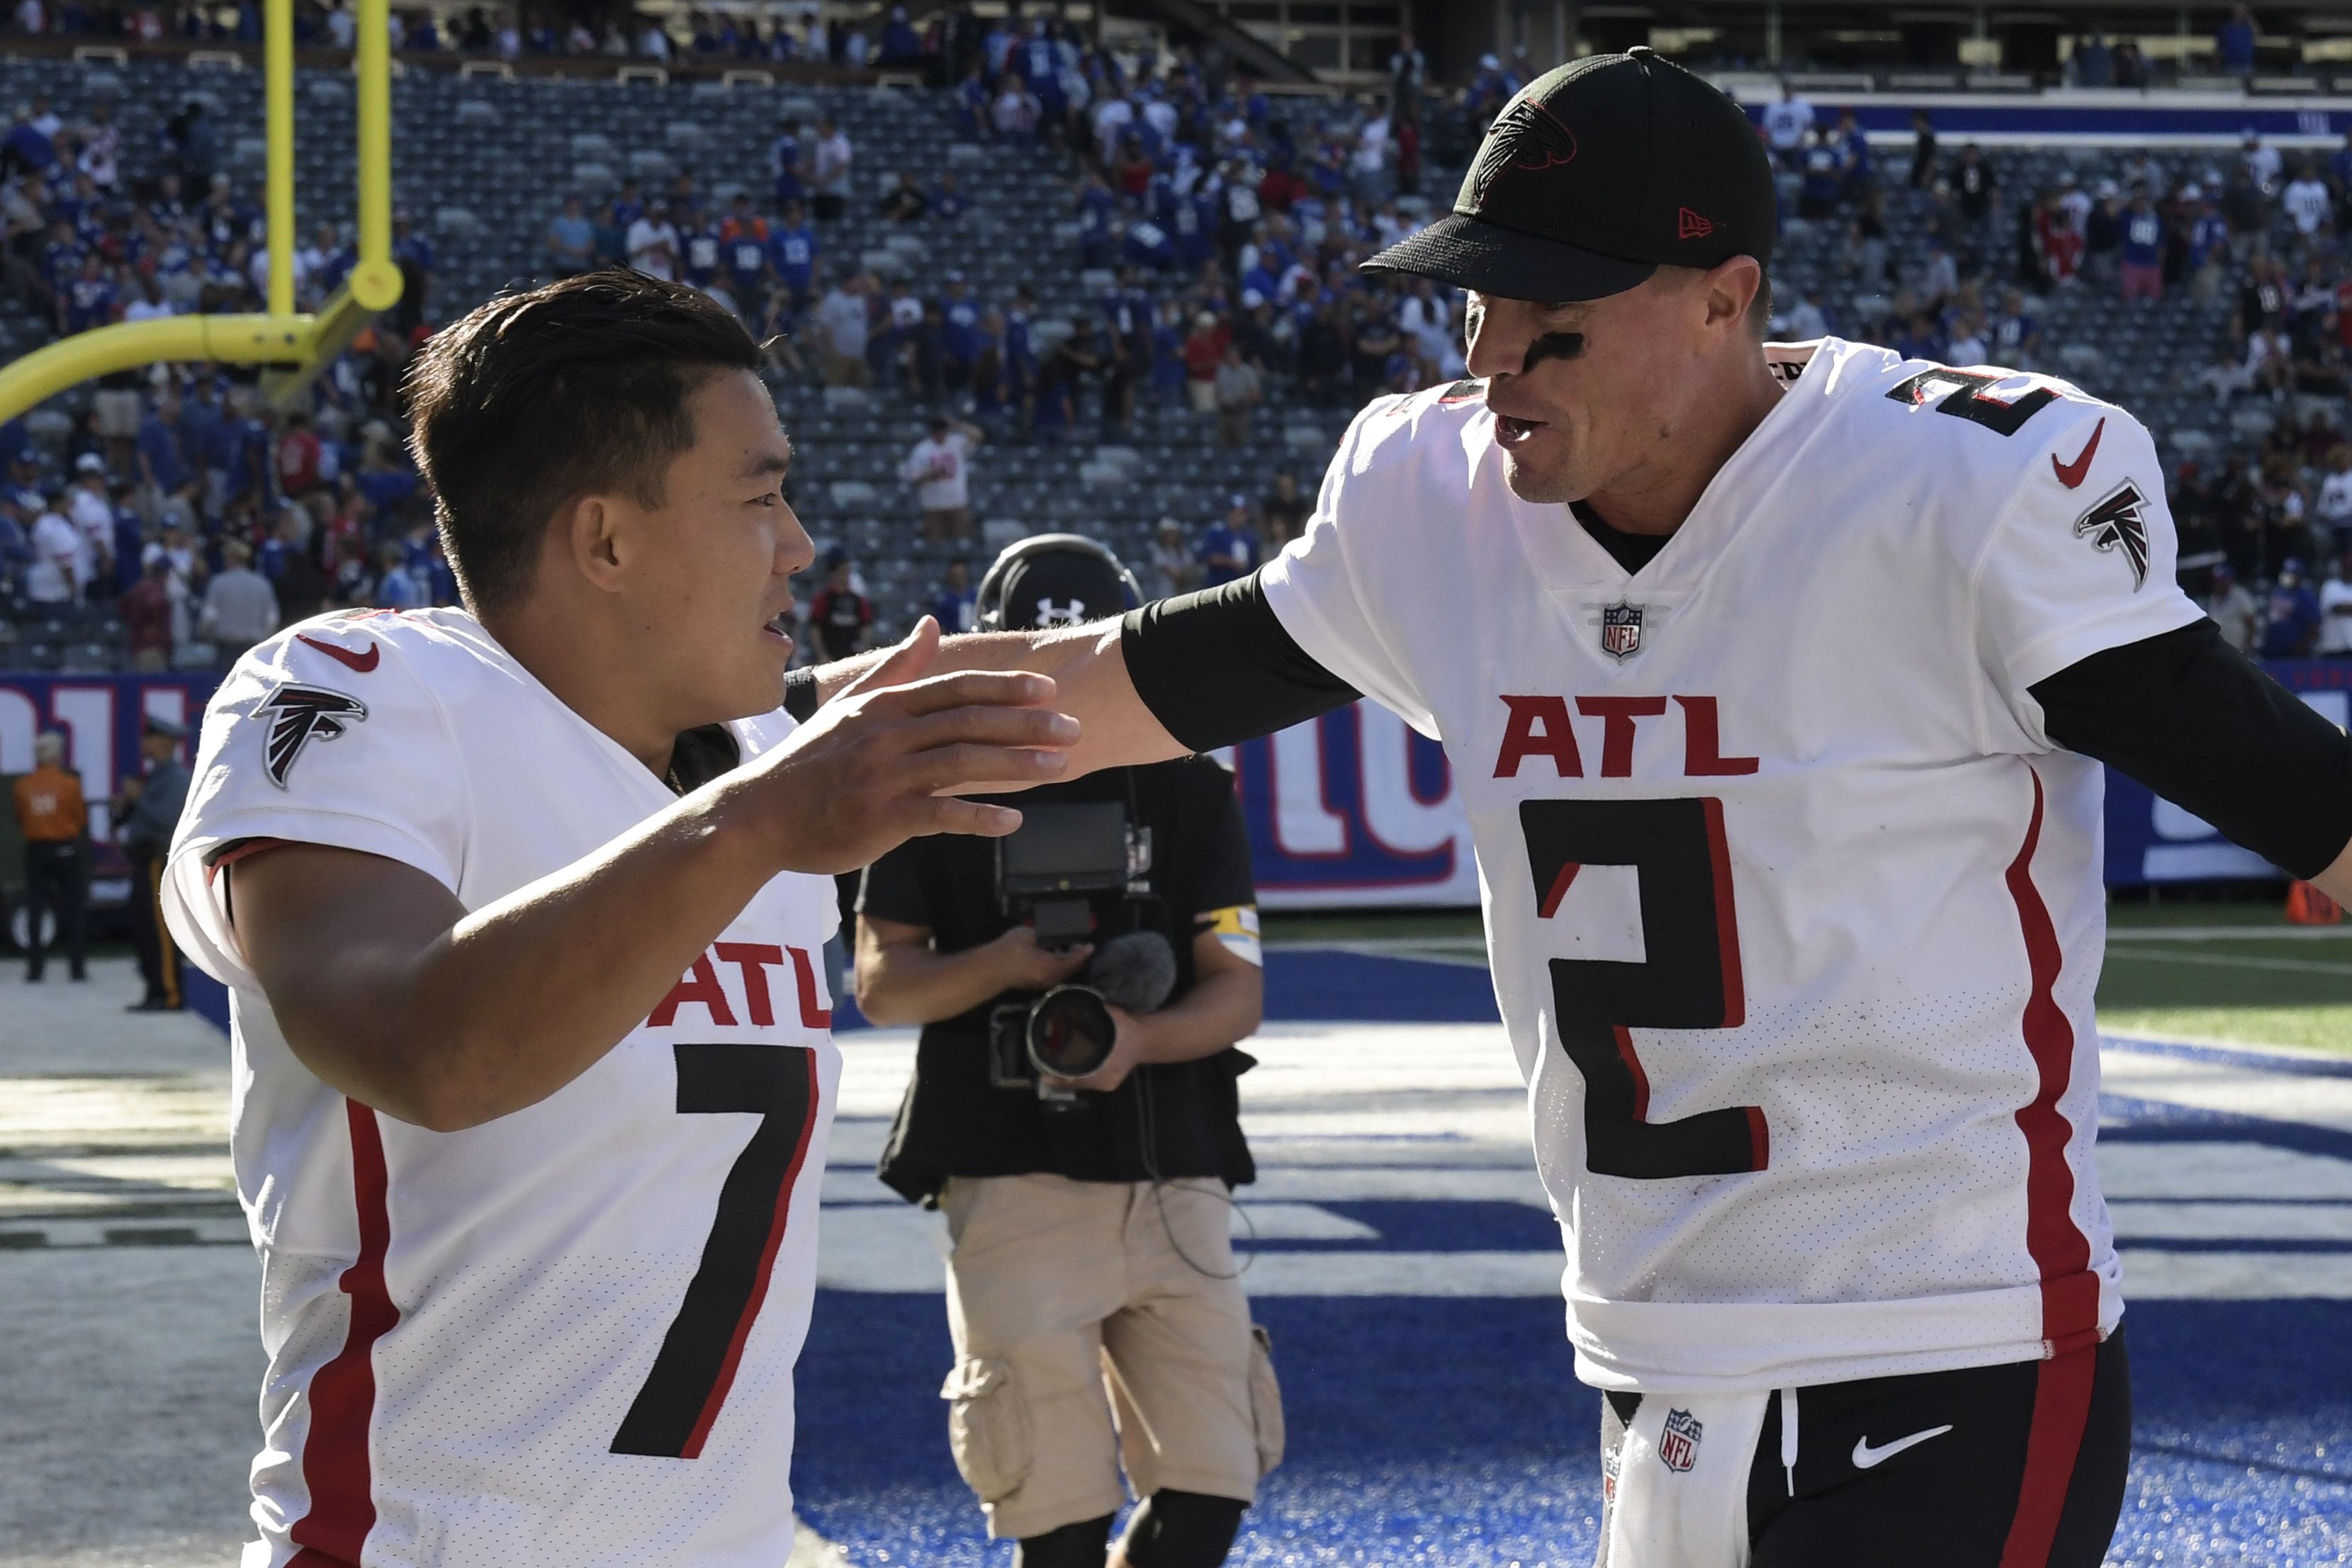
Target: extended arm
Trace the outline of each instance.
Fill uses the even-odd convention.
[[[1154,602],[1118,621],[1046,631],[972,634],[945,640],[940,667],[954,669],[1026,669],[1055,679],[1058,706],[1079,720],[1083,735],[1070,755],[1073,776],[1112,766],[1138,765],[1213,749],[1288,727],[1353,701],[1360,694],[1306,653],[1276,617],[1255,573],[1228,584]],[[810,672],[815,702],[848,686],[867,665],[853,658]]]
[[[2212,824],[2222,833],[2345,903],[2352,899],[2352,740],[2232,649],[2207,619],[2170,632],[2095,653],[2032,686],[2049,737],[2061,745],[2107,763]]]
[[[471,1126],[538,1103],[576,1078],[636,1026],[765,883],[782,871],[836,873],[871,861],[908,836],[942,831],[999,835],[1018,824],[1018,813],[944,794],[972,777],[1024,776],[1032,783],[1063,775],[1071,722],[1045,707],[1052,687],[1035,678],[971,674],[894,686],[887,682],[919,671],[929,646],[918,637],[777,750],[695,792],[573,865],[472,913],[423,870],[352,850],[291,843],[227,866],[235,932],[296,1055],[327,1083],[404,1121],[444,1132]]]

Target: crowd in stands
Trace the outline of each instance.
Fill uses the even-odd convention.
[[[2180,534],[2183,577],[2241,650],[2267,656],[2352,655],[2352,439],[2345,420],[2352,368],[2352,132],[2335,152],[2284,153],[2250,130],[2234,153],[2162,164],[2146,150],[2117,152],[2095,179],[2061,172],[2048,185],[2005,191],[1993,161],[1977,145],[1941,146],[1928,114],[1917,114],[1911,156],[1881,172],[1852,113],[1827,115],[1787,88],[1760,119],[1796,223],[1832,226],[1834,267],[1871,307],[1843,321],[1823,307],[1820,279],[1785,292],[1779,335],[1799,340],[1830,332],[1885,344],[1910,357],[1958,366],[1986,364],[2060,375],[2071,373],[2042,317],[2056,300],[2102,295],[2150,312],[2182,295],[2210,308],[2182,325],[2226,313],[2192,386],[2225,437],[2173,465],[2169,499]],[[1896,226],[1921,237],[1912,248],[1889,243]]]
[[[687,53],[919,65],[942,85],[959,136],[1038,149],[1066,183],[1038,186],[1035,242],[1088,277],[1094,305],[1047,323],[1027,287],[993,298],[952,270],[930,288],[873,271],[845,229],[907,231],[951,256],[970,203],[951,166],[869,171],[845,129],[819,113],[786,114],[769,148],[767,186],[715,201],[690,172],[559,194],[525,266],[545,277],[621,264],[705,288],[765,340],[777,385],[856,389],[925,423],[898,472],[910,536],[951,553],[938,602],[966,620],[979,545],[969,484],[993,448],[1123,439],[1177,413],[1207,442],[1249,448],[1272,407],[1342,410],[1463,374],[1459,298],[1429,283],[1358,270],[1444,198],[1462,153],[1533,68],[1489,55],[1467,84],[1441,89],[1407,34],[1382,93],[1298,111],[1272,104],[1209,50],[1140,70],[1085,44],[1053,14],[980,20],[960,8],[916,27],[893,12],[877,45],[835,35],[815,14],[763,25],[717,12],[673,23],[661,47]],[[2066,372],[2052,301],[2096,294],[2162,312],[2184,296],[2230,316],[2197,388],[2227,435],[2177,463],[2172,496],[2188,566],[2231,638],[2255,653],[2352,654],[2352,451],[2343,434],[2352,293],[2338,231],[2352,218],[2352,150],[2290,158],[2252,135],[2234,156],[2168,163],[2122,152],[2100,177],[2013,190],[1982,149],[1942,147],[1924,113],[1909,159],[1881,159],[1853,122],[1787,90],[1760,115],[1792,228],[1834,235],[1826,270],[1779,277],[1779,335],[1869,338],[1927,361]],[[187,364],[108,378],[76,412],[61,443],[0,425],[0,591],[41,613],[103,606],[138,668],[221,662],[283,622],[331,606],[452,603],[456,590],[404,448],[398,376],[434,323],[474,302],[435,298],[433,246],[404,214],[395,230],[404,299],[282,415],[249,375]],[[267,266],[258,206],[221,165],[220,135],[194,99],[151,145],[128,145],[102,97],[74,124],[37,99],[20,107],[0,140],[5,289],[59,334],[166,313],[259,309]],[[1144,572],[1156,591],[1223,581],[1265,559],[1305,518],[1296,475],[1262,497],[1236,490],[1223,517],[1163,519]],[[856,562],[836,550],[811,602],[814,653],[872,635],[877,615]],[[294,260],[303,308],[330,296],[352,264],[347,226],[323,225]],[[411,17],[404,47],[574,48],[581,38],[489,37],[478,14],[450,40]],[[347,7],[303,10],[329,45],[346,39]],[[104,26],[95,10],[40,16],[41,28]]]

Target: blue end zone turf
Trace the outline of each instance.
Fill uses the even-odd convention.
[[[1557,1299],[1402,1296],[1262,1296],[1252,1312],[1273,1333],[1288,1419],[1289,1455],[1245,1520],[1233,1563],[1444,1568],[1585,1568],[1596,1546],[1598,1396],[1576,1383]],[[2189,1568],[2352,1562],[2352,1302],[2332,1300],[2133,1299],[2128,1261],[2126,1291],[2136,1406],[2132,1478],[2110,1563]],[[794,1485],[801,1513],[857,1563],[1004,1568],[1012,1546],[987,1541],[978,1509],[952,1469],[939,1388],[951,1364],[941,1297],[821,1291],[800,1373]],[[1493,1019],[1494,1002],[1485,970],[1324,949],[1269,953],[1268,1016],[1293,1019],[1423,1021]],[[1378,1232],[1378,1241],[1274,1239],[1266,1252],[1535,1253],[1557,1248],[1557,1231],[1541,1210],[1508,1202],[1341,1199],[1318,1207]],[[2109,1094],[2103,1138],[2121,1146],[2175,1146],[2189,1160],[2232,1149],[2272,1159],[2352,1161],[2352,1132]],[[2142,1236],[2143,1259],[2231,1249],[2326,1266],[2346,1242]],[[2275,1193],[2229,1199],[2277,1214],[2345,1199]]]
[[[1596,1545],[1598,1396],[1574,1382],[1559,1306],[1547,1301],[1356,1298],[1261,1300],[1253,1313],[1273,1332],[1288,1416],[1289,1453],[1246,1521],[1235,1563],[1429,1564],[1433,1568],[1583,1568]],[[2111,1562],[2175,1565],[2340,1563],[2352,1521],[2351,1309],[2340,1303],[2149,1301],[2127,1312],[2136,1400],[2133,1477]],[[951,1362],[940,1298],[824,1292],[801,1364],[794,1486],[803,1514],[859,1564],[911,1563],[957,1568],[1009,1563],[1010,1546],[991,1543],[949,1458],[940,1384]]]

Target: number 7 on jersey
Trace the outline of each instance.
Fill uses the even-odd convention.
[[[1761,1171],[1769,1165],[1769,1134],[1760,1106],[1729,1106],[1661,1124],[1647,1120],[1650,1084],[1629,1036],[1631,1027],[1689,1030],[1736,1028],[1744,1020],[1744,989],[1721,802],[1713,797],[1646,800],[1525,800],[1518,808],[1541,919],[1551,919],[1578,872],[1586,864],[1631,864],[1636,868],[1644,948],[1643,963],[1555,958],[1549,961],[1557,1027],[1566,1052],[1585,1081],[1587,1166],[1593,1173],[1643,1180]]]

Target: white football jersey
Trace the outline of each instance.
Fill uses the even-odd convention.
[[[2119,1319],[2118,1266],[2092,1161],[2098,1069],[2092,1000],[2104,944],[2100,765],[2053,747],[2029,686],[2095,652],[2189,625],[2200,612],[2174,586],[2175,540],[2151,440],[2133,418],[2061,382],[1983,368],[1958,371],[1833,339],[1769,350],[1787,391],[1653,561],[1631,575],[1562,507],[1517,501],[1475,383],[1377,401],[1360,416],[1328,470],[1311,527],[1265,570],[1266,601],[1306,653],[1444,745],[1474,825],[1499,1009],[1528,1081],[1536,1151],[1569,1246],[1565,1287],[1580,1375],[1604,1387],[1737,1391],[2032,1359],[2095,1342]]]
[[[766,885],[644,1023],[576,1080],[539,1103],[461,1133],[426,1132],[344,1097],[309,1071],[288,1048],[231,926],[219,865],[257,841],[294,841],[365,851],[417,867],[476,909],[581,860],[675,801],[651,771],[554,696],[462,612],[322,616],[282,632],[242,657],[211,702],[164,894],[171,927],[189,955],[232,990],[235,1175],[263,1265],[264,1445],[252,1470],[257,1541],[246,1568],[333,1561],[358,1565],[779,1564],[790,1550],[793,1368],[814,1292],[819,1182],[839,1068],[819,951],[838,923],[831,879],[787,873]],[[782,711],[729,726],[746,759],[775,747],[793,728]]]

